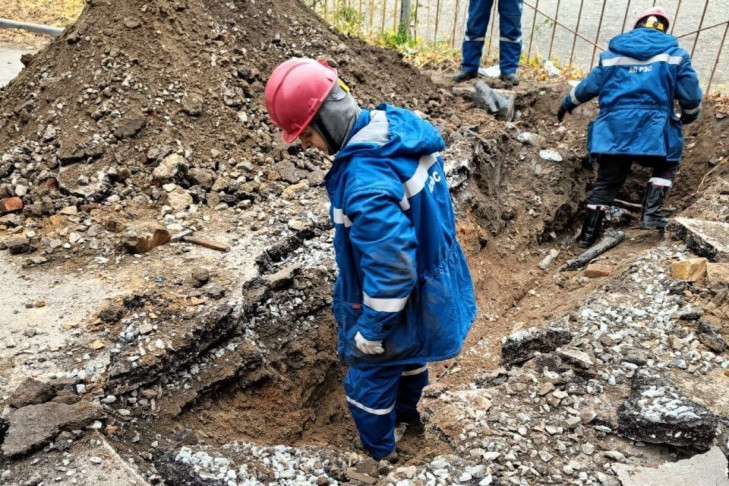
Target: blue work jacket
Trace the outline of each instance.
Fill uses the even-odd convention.
[[[593,155],[606,154],[665,157],[668,162],[679,162],[683,149],[682,121],[674,112],[674,100],[678,100],[685,122],[695,120],[701,108],[702,93],[688,53],[680,47],[675,37],[650,28],[639,28],[615,37],[610,41],[609,50],[601,54],[599,65],[594,68],[585,79],[566,96],[563,102],[564,108],[569,111],[595,97],[599,97],[600,114],[588,129],[588,151]]]
[[[351,132],[350,139],[338,153],[326,178],[326,186],[331,202],[330,214],[335,227],[334,245],[339,273],[334,289],[333,308],[338,327],[338,355],[344,363],[353,366],[408,364],[448,359],[459,353],[477,312],[472,281],[464,254],[456,238],[454,215],[442,160],[438,153],[445,146],[441,136],[431,124],[418,118],[413,112],[382,104],[374,111],[363,110]],[[357,332],[370,341],[383,341],[384,353],[377,355],[362,354],[357,348],[354,339]]]

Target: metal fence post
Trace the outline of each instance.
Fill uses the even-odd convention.
[[[727,33],[729,30],[729,20],[726,24],[725,30],[722,39],[712,71],[710,77],[707,87],[707,96],[710,92],[715,72],[720,60],[725,41],[726,41]]]

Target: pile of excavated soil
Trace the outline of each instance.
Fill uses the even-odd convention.
[[[428,79],[403,62],[396,53],[367,46],[364,42],[338,35],[300,2],[183,1],[93,2],[65,34],[29,61],[27,69],[0,93],[0,179],[0,198],[19,195],[25,204],[25,214],[36,216],[53,214],[65,206],[91,202],[134,201],[139,204],[164,203],[168,199],[162,185],[174,182],[191,195],[195,203],[245,205],[280,193],[285,185],[301,178],[295,174],[301,169],[307,175],[318,168],[303,160],[297,150],[274,142],[278,135],[267,120],[262,94],[267,75],[278,63],[295,55],[329,59],[365,106],[387,100],[426,111],[440,106],[442,97]],[[155,170],[169,154],[180,154],[155,174]]]

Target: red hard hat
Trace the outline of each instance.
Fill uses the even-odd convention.
[[[337,71],[324,62],[303,58],[293,58],[279,65],[273,72],[266,85],[264,95],[266,107],[272,122],[282,129],[282,138],[287,143],[292,143],[309,124],[337,82]]]
[[[661,17],[661,18],[665,19],[666,23],[665,29],[667,30],[670,24],[669,18],[667,12],[663,8],[657,7],[653,7],[644,11],[639,17],[636,22],[636,25],[647,18],[651,16]]]

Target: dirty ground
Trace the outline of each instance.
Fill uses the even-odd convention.
[[[679,224],[664,233],[639,231],[635,210],[624,211],[611,225],[627,233],[626,241],[583,270],[559,271],[574,254],[581,206],[594,174],[584,152],[586,123],[596,114],[596,104],[585,104],[560,126],[552,114],[569,85],[524,83],[515,90],[516,118],[510,122],[494,119],[435,75],[420,73],[392,53],[337,34],[297,1],[94,1],[75,26],[27,62],[28,67],[0,93],[0,234],[0,386],[4,409],[0,424],[2,479],[7,484],[595,484],[626,485],[632,467],[650,471],[667,462],[686,468],[726,467],[727,437],[727,278],[722,241]],[[276,64],[296,54],[330,59],[364,107],[383,101],[415,109],[439,127],[448,144],[445,156],[461,237],[478,291],[480,313],[461,357],[431,366],[432,384],[422,402],[425,434],[405,430],[396,466],[366,459],[347,411],[342,386],[344,370],[336,361],[330,291],[336,275],[323,181],[331,160],[282,143],[266,117],[262,94],[266,77]],[[686,132],[685,160],[667,204],[678,217],[729,224],[725,114],[717,101]],[[619,198],[640,205],[647,174],[637,169]]]

